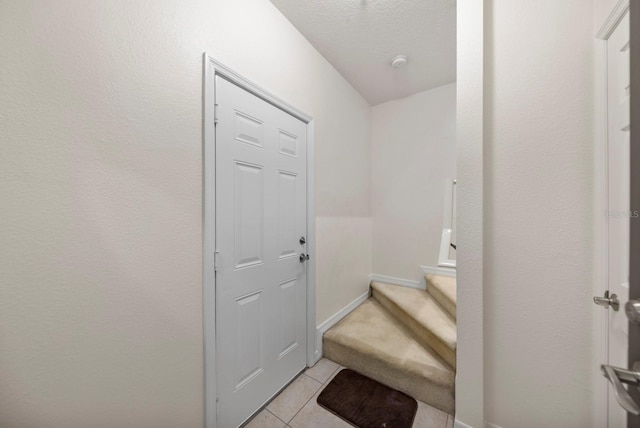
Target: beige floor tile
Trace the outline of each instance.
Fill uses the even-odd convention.
[[[322,358],[312,367],[306,370],[305,374],[318,381],[322,383],[326,383],[331,376],[340,366],[336,363],[332,361],[325,358]]]
[[[272,414],[266,410],[263,410],[255,416],[244,428],[285,428],[285,423]]]
[[[289,424],[291,428],[352,428],[352,426],[318,405],[316,401],[320,391],[313,396],[313,397],[294,418]]]
[[[297,378],[282,392],[267,406],[268,410],[282,420],[288,423],[305,404],[320,388],[323,384],[303,374]]]
[[[448,415],[447,423],[446,428],[452,428],[454,427],[454,423],[455,419],[454,416],[450,415]]]
[[[415,428],[446,428],[447,424],[448,416],[447,414],[424,403],[418,401],[418,408],[413,426]]]

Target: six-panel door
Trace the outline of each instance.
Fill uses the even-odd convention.
[[[306,124],[221,77],[216,76],[216,98],[218,122],[216,128],[216,246],[218,265],[216,276],[216,310],[218,410],[218,427],[234,427],[240,425],[306,366],[306,288],[305,263],[298,257],[307,250],[299,240],[306,235]]]

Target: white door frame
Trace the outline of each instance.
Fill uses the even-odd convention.
[[[621,20],[629,9],[629,0],[619,0],[601,26],[595,36],[595,60],[594,64],[595,88],[595,119],[594,146],[595,150],[594,211],[594,253],[595,254],[593,296],[603,296],[608,286],[608,221],[606,214],[608,207],[608,142],[607,121],[608,117],[607,98],[607,41]],[[594,352],[594,364],[592,375],[594,376],[593,415],[595,426],[608,427],[608,411],[607,407],[608,395],[608,383],[600,371],[600,364],[607,363],[608,357],[608,312],[601,307],[594,305],[594,326],[593,330]]]
[[[456,187],[457,199],[457,249],[456,253],[457,301],[457,329],[458,335],[455,395],[456,399],[456,428],[471,427],[479,428],[485,426],[484,409],[484,303],[484,260],[483,256],[484,178],[485,127],[484,122],[485,60],[485,2],[476,0],[458,0],[456,4],[457,16],[457,101],[456,105],[457,181]]]
[[[216,344],[215,247],[215,203],[216,199],[215,188],[215,75],[221,76],[258,97],[306,123],[307,130],[307,251],[311,256],[307,263],[306,275],[307,293],[307,365],[311,366],[316,361],[315,336],[315,254],[315,240],[314,153],[314,119],[310,116],[294,107],[215,60],[204,52],[203,84],[204,88],[203,107],[203,240],[203,292],[204,366],[205,428],[216,428]]]

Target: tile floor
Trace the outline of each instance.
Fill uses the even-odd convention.
[[[351,428],[353,427],[316,404],[316,399],[324,387],[343,367],[332,361],[323,358],[313,367],[308,369],[296,379],[251,420],[245,426],[245,428]],[[418,428],[452,428],[455,418],[422,402],[418,402],[418,408],[413,427]]]

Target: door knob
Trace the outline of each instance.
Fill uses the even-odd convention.
[[[614,311],[618,311],[620,304],[616,294],[612,294],[609,297],[609,292],[608,290],[604,292],[604,297],[597,296],[592,298],[595,304],[602,306],[606,308],[611,307]],[[640,313],[638,314],[639,318],[640,318]]]
[[[309,260],[310,256],[307,254],[301,253],[299,257],[300,263],[304,263],[305,261]]]
[[[625,309],[626,315],[629,321],[634,324],[640,325],[640,300],[636,299],[633,299],[628,301],[625,305]]]

